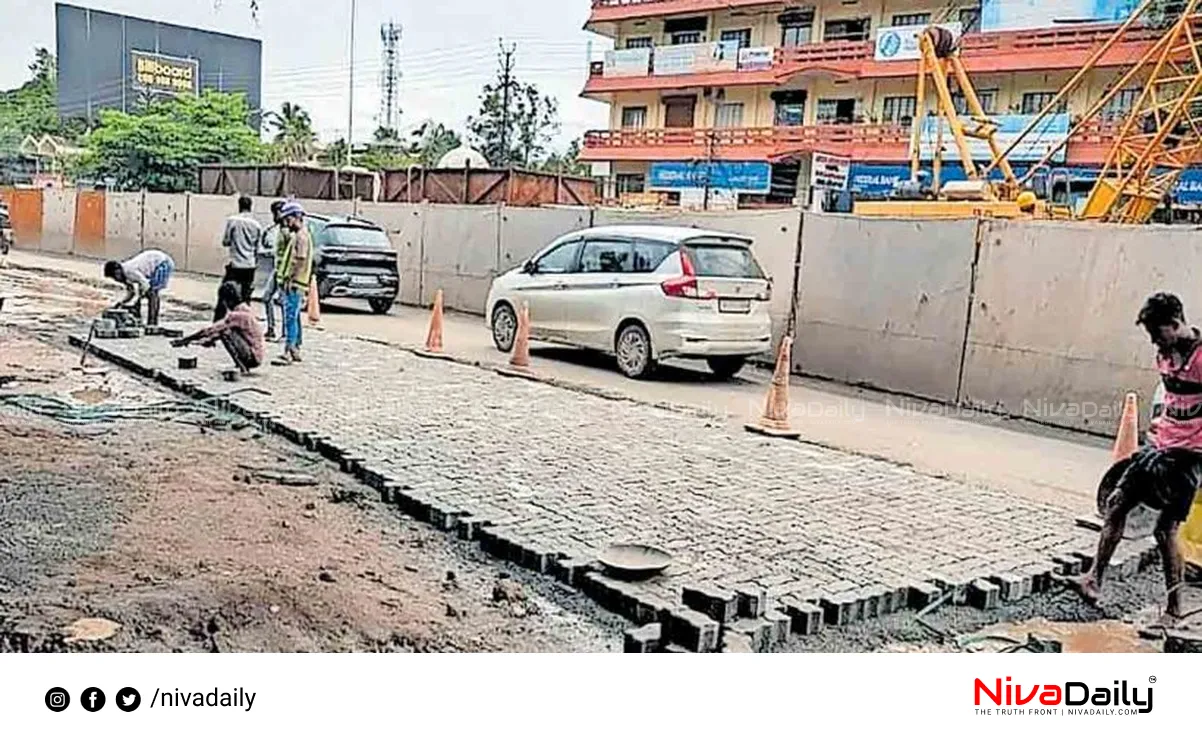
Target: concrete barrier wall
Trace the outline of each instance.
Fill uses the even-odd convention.
[[[53,253],[68,254],[73,252],[76,199],[77,195],[75,189],[46,189],[43,193],[43,207],[41,241],[40,248]]]
[[[975,220],[928,222],[913,220],[862,219],[821,214],[806,215],[798,302],[800,310],[794,354],[794,369],[803,373],[951,402],[957,398],[958,376],[968,309],[977,224]]]
[[[236,198],[231,196],[190,194],[183,197],[187,199],[187,242],[185,270],[207,274],[220,275],[224,273],[228,253],[222,242],[225,219],[238,211]]]
[[[186,195],[151,193],[145,193],[143,203],[143,247],[159,249],[171,255],[180,271],[187,267],[188,226],[188,200]]]
[[[1157,291],[1171,291],[1180,295],[1192,320],[1202,313],[1202,244],[1196,231],[1153,226],[1127,228],[1080,224],[997,222],[984,225],[973,309],[969,330],[962,399],[966,403],[1058,425],[1104,433],[1116,430],[1124,392],[1139,391],[1143,416],[1158,380],[1152,365],[1154,352],[1143,331],[1133,324],[1145,297]]]
[[[111,256],[126,257],[132,256],[142,249],[143,193],[111,193],[106,195],[105,230],[106,253]]]
[[[421,305],[432,304],[436,290],[442,288],[446,307],[483,315],[492,278],[496,275],[500,251],[500,205],[426,205],[423,233]]]
[[[504,206],[501,211],[501,221],[500,252],[497,269],[500,274],[525,262],[529,258],[561,235],[589,227],[591,222],[590,209],[577,207],[514,207]]]

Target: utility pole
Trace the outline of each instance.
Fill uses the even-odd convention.
[[[499,39],[500,52],[498,59],[501,66],[502,80],[502,111],[501,142],[502,162],[497,164],[503,167],[509,165],[510,153],[509,145],[510,107],[510,92],[513,85],[512,73],[516,46],[512,44],[506,49],[503,40]]]
[[[355,42],[356,0],[351,0],[350,33],[349,85],[348,96],[348,117],[345,164],[349,167],[352,163],[352,149],[354,114],[354,66]]]
[[[383,46],[383,69],[381,77],[381,94],[382,108],[381,125],[390,131],[395,132],[395,125],[399,123],[399,80],[400,76],[399,59],[399,43],[401,36],[401,26],[392,21],[381,25],[380,35]]]

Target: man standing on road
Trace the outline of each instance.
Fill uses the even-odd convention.
[[[276,260],[276,282],[283,299],[283,326],[285,338],[285,347],[282,357],[277,363],[284,365],[301,361],[300,348],[302,343],[301,318],[302,303],[310,282],[313,256],[313,244],[305,219],[303,208],[296,201],[290,201],[282,207],[280,212],[283,222],[284,238],[281,242],[281,249]]]
[[[1125,531],[1127,516],[1139,503],[1161,512],[1154,532],[1162,559],[1167,592],[1166,610],[1157,625],[1168,628],[1174,625],[1181,615],[1180,595],[1184,578],[1184,562],[1178,539],[1179,526],[1187,519],[1202,478],[1202,333],[1187,324],[1180,298],[1169,293],[1157,293],[1147,299],[1136,322],[1146,330],[1157,349],[1156,362],[1165,392],[1163,409],[1144,447],[1136,453],[1109,498],[1095,558],[1091,570],[1074,585],[1089,603],[1099,602],[1104,571]]]
[[[233,282],[240,288],[243,302],[250,302],[254,280],[257,258],[257,252],[263,231],[257,220],[251,214],[252,200],[249,196],[243,195],[238,198],[238,213],[227,218],[225,224],[222,244],[229,250],[229,260],[226,266],[223,282]],[[225,309],[219,300],[214,313],[214,322],[221,320],[224,315]]]
[[[286,202],[282,200],[272,201],[270,208],[274,227],[263,231],[259,256],[268,256],[270,269],[264,288],[262,302],[264,307],[267,330],[266,341],[273,342],[278,340],[276,321],[276,304],[280,297],[275,276],[276,270],[276,257],[281,251],[281,244],[285,236],[285,232],[282,223],[281,211]]]
[[[171,342],[174,347],[182,347],[197,341],[209,347],[220,342],[230,356],[241,374],[246,374],[261,365],[266,354],[263,332],[254,316],[250,305],[242,299],[240,285],[226,281],[219,286],[219,303],[225,311],[221,320],[189,336]]]
[[[123,262],[108,260],[103,267],[103,275],[125,286],[126,294],[115,306],[131,309],[140,317],[141,313],[141,300],[144,295],[147,300],[147,326],[154,327],[158,325],[162,293],[166,288],[175,268],[172,258],[162,250],[150,249],[141,252]]]

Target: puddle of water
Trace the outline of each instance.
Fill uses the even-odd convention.
[[[1052,622],[1044,618],[1037,618],[1018,623],[1007,622],[984,628],[973,636],[999,636],[1011,638],[1025,644],[1028,634],[1032,633],[1061,642],[1065,653],[1157,653],[1162,651],[1161,643],[1140,638],[1138,634],[1137,625],[1111,620],[1092,622]],[[1005,647],[1005,643],[990,641],[974,643],[976,648],[998,650]]]
[[[87,404],[97,404],[106,401],[111,397],[110,393],[104,390],[95,388],[87,388],[78,390],[71,391],[71,396]]]

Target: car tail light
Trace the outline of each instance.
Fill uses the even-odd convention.
[[[682,270],[681,275],[661,282],[661,288],[666,296],[673,297],[696,299],[705,299],[712,298],[713,293],[709,292],[704,295],[699,291],[695,271],[690,258],[684,250],[679,251]]]

